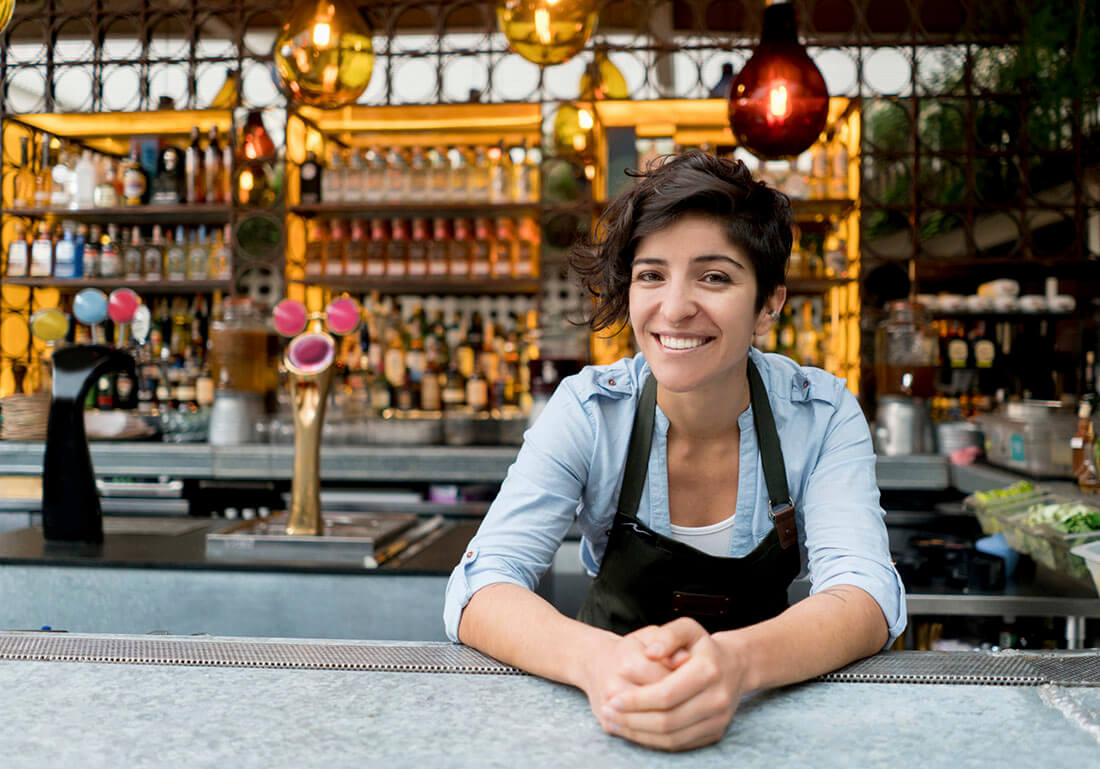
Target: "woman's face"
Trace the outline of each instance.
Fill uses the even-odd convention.
[[[675,393],[715,389],[721,391],[744,375],[746,359],[753,335],[765,333],[774,322],[767,311],[781,307],[786,291],[781,286],[758,313],[754,311],[758,283],[749,256],[728,241],[720,224],[710,217],[688,214],[669,226],[642,239],[635,252],[629,295],[629,316],[638,344],[662,388]]]

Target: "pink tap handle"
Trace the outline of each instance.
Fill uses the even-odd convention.
[[[273,318],[274,325],[279,334],[286,337],[292,337],[301,333],[306,327],[308,318],[305,306],[299,301],[288,299],[283,299],[274,307]]]
[[[331,301],[326,309],[326,321],[328,329],[333,333],[343,336],[352,333],[358,328],[361,317],[360,304],[353,299],[345,297]]]
[[[323,371],[335,360],[335,344],[333,338],[327,334],[321,333],[307,333],[296,336],[287,347],[286,360],[293,368],[304,374],[311,374]]]

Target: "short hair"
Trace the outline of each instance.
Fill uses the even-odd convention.
[[[767,299],[784,281],[792,244],[792,212],[788,196],[755,179],[741,160],[716,157],[695,149],[654,159],[644,171],[627,171],[639,181],[617,197],[602,214],[592,236],[576,244],[569,252],[570,268],[582,287],[596,302],[586,323],[595,332],[629,320],[628,303],[632,264],[637,246],[643,238],[670,225],[686,215],[697,214],[711,217],[722,226],[730,243],[746,252],[758,281],[754,311],[759,312]]]

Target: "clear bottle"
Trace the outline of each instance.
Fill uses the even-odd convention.
[[[187,276],[187,260],[185,230],[181,224],[176,227],[174,238],[168,237],[165,249],[165,263],[166,279],[171,280],[185,280]]]
[[[117,207],[120,202],[117,184],[116,166],[113,160],[109,158],[103,158],[101,162],[102,173],[97,177],[102,180],[96,185],[93,195],[94,206],[98,208],[106,208]]]
[[[393,203],[406,201],[408,195],[409,170],[407,158],[401,149],[397,147],[391,147],[386,154],[386,182],[383,194],[383,202]]]
[[[427,185],[428,191],[426,199],[433,202],[443,202],[450,199],[450,165],[446,153],[446,149],[442,147],[434,147],[428,150],[428,176]]]
[[[124,277],[131,280],[140,280],[143,275],[144,254],[140,230],[139,226],[133,226],[129,242],[124,246],[122,256]]]
[[[186,203],[191,204],[197,204],[205,201],[206,187],[204,160],[204,154],[201,144],[199,127],[195,126],[191,130],[191,142],[185,152],[185,185]]]
[[[359,277],[364,275],[368,240],[367,223],[361,219],[354,219],[351,223],[349,236],[345,251],[344,274],[350,277]]]
[[[387,276],[400,278],[407,276],[409,241],[409,224],[407,220],[397,219],[392,222],[392,228],[387,250]]]
[[[513,277],[515,273],[514,268],[518,243],[516,238],[513,220],[509,217],[499,217],[496,223],[496,231],[495,246],[493,250],[491,262],[491,277],[500,279]]]
[[[492,268],[495,246],[490,221],[487,217],[477,217],[474,223],[474,236],[470,261],[470,275],[477,279],[487,278],[492,275]]]
[[[513,172],[510,157],[503,149],[503,142],[489,148],[487,155],[489,163],[489,202],[493,204],[504,204],[512,201]]]
[[[52,179],[50,174],[51,162],[50,137],[44,133],[41,139],[41,143],[39,163],[36,175],[33,201],[35,207],[44,208],[50,206],[50,196],[52,189]]]
[[[432,236],[428,245],[427,266],[427,274],[433,277],[446,277],[449,273],[449,265],[448,256],[451,242],[448,220],[438,216],[433,222]]]
[[[6,271],[6,277],[17,278],[27,277],[29,269],[29,249],[26,237],[26,229],[22,221],[17,219],[13,224],[12,237],[8,249]]]
[[[83,264],[83,276],[87,278],[96,278],[102,275],[101,265],[102,229],[100,225],[94,223],[89,229],[89,235],[85,242],[82,260]]]
[[[454,202],[468,201],[469,173],[468,158],[467,153],[458,147],[452,147],[447,150],[448,162],[450,167],[449,182],[447,199]]]
[[[343,219],[333,219],[330,225],[330,235],[324,265],[324,275],[332,277],[339,277],[345,274],[346,245],[347,233]]]
[[[208,279],[210,274],[209,261],[210,252],[206,229],[205,225],[199,225],[189,246],[187,263],[187,272],[189,280],[203,280]]]
[[[322,175],[321,188],[321,199],[325,202],[340,202],[344,201],[343,194],[344,169],[339,149],[334,148],[330,150],[328,167]]]
[[[369,277],[380,277],[387,274],[387,259],[388,253],[389,231],[386,220],[379,218],[375,218],[370,221],[370,237],[366,245],[365,274]]]
[[[363,182],[363,199],[368,202],[376,203],[385,200],[385,186],[387,182],[387,169],[385,156],[378,148],[372,147],[367,150],[364,159]]]
[[[148,190],[148,181],[146,173],[140,164],[140,145],[135,141],[131,146],[131,152],[123,167],[122,183],[123,187],[123,201],[126,206],[140,206],[146,199],[146,194]]]
[[[423,147],[419,146],[411,147],[408,175],[408,181],[407,198],[412,201],[425,201],[429,193],[428,185],[429,165]]]
[[[34,277],[50,277],[53,269],[53,243],[48,224],[44,221],[39,223],[36,237],[30,247],[29,276]]]
[[[116,224],[109,224],[106,232],[101,239],[99,271],[100,277],[107,278],[117,278],[121,276],[122,271],[121,256],[119,251],[118,228]]]
[[[13,208],[27,208],[34,205],[35,191],[35,178],[32,161],[30,156],[29,137],[23,136],[20,140],[20,163],[15,178],[12,202]]]
[[[209,137],[207,146],[204,152],[205,180],[205,200],[209,203],[227,203],[228,201],[222,198],[225,186],[223,176],[225,172],[223,165],[223,154],[220,146],[217,125],[212,125],[209,131]]]
[[[412,223],[412,231],[407,253],[407,273],[409,277],[423,277],[427,275],[428,267],[428,252],[430,236],[429,224],[427,218],[415,218]]]
[[[361,151],[353,148],[348,151],[347,166],[344,176],[343,195],[344,202],[355,203],[364,201],[364,165]]]
[[[470,276],[470,264],[472,248],[472,234],[470,220],[463,218],[454,220],[454,235],[449,244],[448,259],[449,272],[451,276],[463,278]]]
[[[468,194],[470,202],[479,203],[487,203],[490,199],[491,173],[488,149],[484,146],[479,145],[474,148],[473,156],[468,169]]]
[[[51,169],[52,187],[50,195],[50,206],[57,208],[69,207],[71,194],[70,182],[74,169],[73,162],[66,146],[62,145],[59,150],[56,161]]]
[[[214,244],[211,249],[210,262],[210,277],[219,280],[229,280],[232,276],[232,224],[226,224],[221,232],[217,233]]]
[[[142,256],[144,277],[146,281],[157,282],[163,279],[164,273],[163,233],[160,225],[154,225],[151,240],[145,243]]]

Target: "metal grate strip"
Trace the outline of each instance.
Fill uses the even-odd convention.
[[[1100,686],[1100,655],[1030,654],[1013,651],[997,652],[958,652],[902,651],[884,653],[854,663],[837,671],[821,676],[818,680],[832,682],[880,683],[965,684],[1014,686],[1036,686],[1044,684],[1079,686]]]
[[[152,638],[71,636],[60,634],[36,634],[0,633],[0,659],[43,661],[95,662],[104,663],[250,667],[407,672],[525,675],[522,671],[503,664],[468,647],[449,644],[427,645],[373,645],[222,640],[166,637]]]

